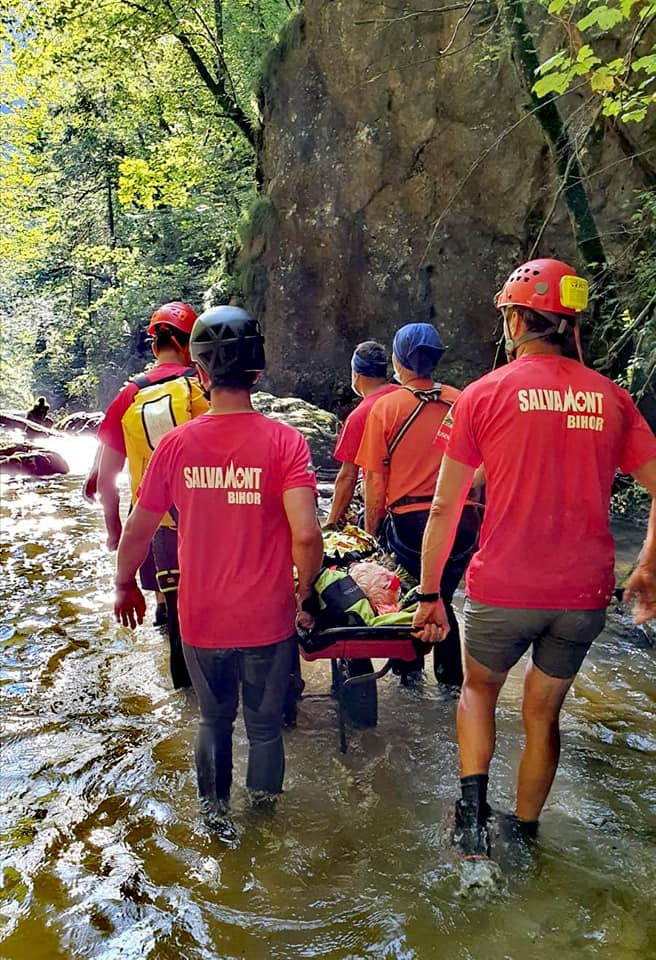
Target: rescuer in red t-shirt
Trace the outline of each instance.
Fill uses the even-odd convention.
[[[300,606],[310,595],[323,558],[323,544],[317,518],[315,474],[306,440],[297,430],[255,412],[250,392],[264,366],[264,343],[258,323],[239,307],[223,306],[208,310],[197,319],[190,338],[191,354],[205,388],[211,390],[211,411],[171,430],[160,441],[147,468],[136,505],[125,524],[118,552],[115,607],[116,620],[133,627],[142,621],[145,605],[134,577],[163,514],[174,504],[178,511],[179,613],[185,658],[199,702],[201,718],[195,754],[200,802],[210,824],[218,824],[228,806],[232,775],[232,732],[241,692],[249,750],[246,785],[254,801],[273,799],[282,789],[284,766],[282,731],[283,706],[296,651],[296,624],[309,629],[314,621]],[[294,586],[294,565],[299,583]]]
[[[389,383],[387,377],[388,360],[384,346],[378,342],[370,340],[360,343],[354,351],[351,362],[351,382],[354,393],[363,399],[347,417],[341,429],[333,456],[342,464],[335,480],[334,494],[326,525],[335,524],[343,518],[352,501],[358,478],[359,470],[355,460],[362,438],[369,411],[375,402],[381,397],[399,388],[397,384]]]
[[[421,591],[437,597],[420,605],[413,623],[426,642],[441,642],[448,632],[448,621],[438,593],[441,576],[475,468],[483,465],[487,481],[486,507],[479,545],[467,571],[465,615],[465,673],[457,719],[462,798],[457,802],[455,839],[466,856],[489,854],[487,787],[489,765],[494,751],[496,701],[510,669],[530,646],[533,654],[525,676],[522,708],[526,739],[519,770],[513,832],[524,839],[534,835],[560,759],[559,716],[562,703],[593,640],[601,632],[614,584],[614,541],[609,529],[609,504],[615,471],[629,473],[656,498],[656,440],[626,391],[582,363],[562,356],[566,335],[572,333],[579,347],[577,317],[587,304],[587,283],[563,262],[545,259],[525,263],[514,271],[495,301],[503,315],[507,354],[513,361],[467,386],[438,431],[436,442],[445,452],[423,545]],[[656,616],[656,508],[653,500],[647,539],[637,568],[631,578],[624,598],[637,597],[636,621]]]
[[[127,430],[124,420],[139,393],[140,385],[134,379],[125,384],[109,405],[98,432],[99,446],[95,464],[95,482],[104,513],[108,550],[116,550],[121,535],[120,500],[117,482],[127,457],[130,474],[133,499],[152,451],[146,436],[143,411],[136,417],[143,445],[135,448],[132,435]],[[177,607],[177,533],[174,518],[169,516],[156,532],[148,555],[139,572],[143,589],[156,591],[158,601],[155,626],[166,623],[171,677],[175,689],[190,687],[191,683],[182,652]],[[190,372],[189,338],[197,313],[187,304],[173,300],[159,307],[150,318],[146,333],[153,338],[152,345],[156,365],[141,375],[148,384],[170,383]],[[208,404],[195,376],[189,382],[189,415],[196,416],[208,410]],[[171,401],[165,399],[166,417],[160,412],[155,416],[160,421],[152,439],[176,420],[168,415],[173,409]]]

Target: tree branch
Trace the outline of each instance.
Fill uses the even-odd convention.
[[[470,2],[458,2],[434,8],[414,11],[406,13],[396,17],[380,18],[372,18],[354,21],[354,25],[362,25],[381,24],[388,26],[411,19],[422,16],[440,14],[462,9],[468,9],[472,7],[477,3],[483,3],[487,0],[470,0]]]
[[[521,79],[535,107],[535,114],[554,155],[556,167],[563,182],[563,191],[573,225],[577,246],[585,262],[602,264],[606,262],[605,250],[601,241],[585,188],[581,169],[575,149],[554,98],[545,98],[537,96],[533,89],[534,80],[538,72],[539,62],[534,39],[525,18],[522,0],[509,0],[506,11],[509,29],[515,41],[515,64]]]
[[[224,75],[214,79],[203,60],[186,33],[179,31],[174,34],[189,57],[199,76],[210,92],[228,120],[234,124],[243,135],[255,152],[257,148],[257,142],[253,123],[237,102],[227,93]]]
[[[527,120],[535,115],[543,107],[542,103],[529,111],[508,127],[482,152],[470,167],[465,175],[458,184],[432,227],[430,235],[418,266],[418,270],[423,266],[438,229],[458,197],[475,171],[483,162],[510,134]],[[586,79],[566,93],[570,93],[588,84]],[[545,102],[555,101],[566,94],[556,94]]]
[[[608,359],[609,361],[617,355],[621,349],[631,336],[634,330],[638,328],[653,306],[656,305],[656,294],[654,294],[643,309],[630,324],[621,335],[608,349]]]
[[[464,13],[457,21],[450,39],[445,48],[444,48],[439,51],[441,56],[445,55],[453,45],[457,36],[459,30],[462,24],[471,12],[477,0],[471,0]]]

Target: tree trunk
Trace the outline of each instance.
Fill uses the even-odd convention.
[[[581,167],[577,158],[575,145],[570,138],[554,97],[538,97],[532,88],[536,78],[539,62],[534,38],[525,19],[522,0],[509,0],[505,7],[506,17],[514,42],[514,62],[521,80],[527,91],[536,110],[535,116],[541,126],[553,153],[556,167],[562,181],[564,198],[572,221],[575,239],[582,257],[588,265],[595,264],[597,269],[607,266],[606,255],[590,205]],[[604,286],[608,289],[609,280]]]

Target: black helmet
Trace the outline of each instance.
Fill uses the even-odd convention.
[[[192,360],[198,364],[212,380],[219,378],[229,378],[238,374],[261,372],[265,366],[264,341],[259,322],[244,310],[235,306],[225,305],[211,308],[202,313],[195,321],[190,337],[189,345]]]

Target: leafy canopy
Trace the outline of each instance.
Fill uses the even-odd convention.
[[[656,47],[653,27],[656,20],[656,0],[615,0],[614,4],[600,0],[544,0],[543,4],[562,27],[564,40],[561,48],[541,64],[533,90],[540,97],[563,93],[583,78],[588,79],[592,90],[599,100],[603,114],[626,123],[644,121],[656,101]],[[619,41],[620,55],[607,57],[609,31]]]
[[[143,335],[145,320],[161,302],[181,298],[201,310],[204,295],[220,297],[240,217],[254,195],[258,117],[252,90],[262,58],[294,6],[286,0],[198,0],[107,0],[93,4],[80,0],[14,0],[0,33],[5,57],[0,77],[0,136],[2,140],[0,264],[8,296],[0,302],[4,330],[20,332],[23,352],[35,351],[35,392],[50,390],[56,403],[104,403],[127,373],[141,366],[148,350]]]

